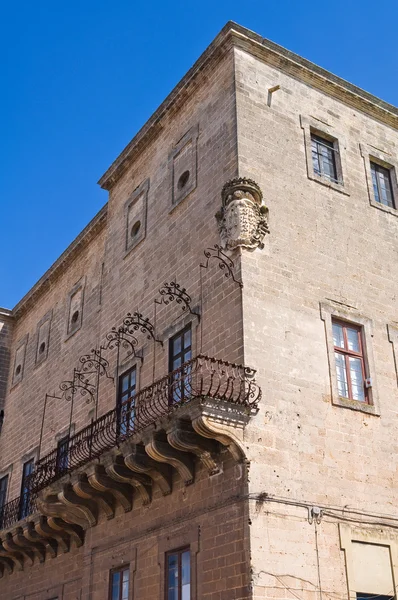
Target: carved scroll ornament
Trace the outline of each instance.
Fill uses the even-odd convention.
[[[222,249],[232,250],[239,246],[253,250],[264,247],[262,241],[266,233],[269,233],[268,220],[268,208],[262,205],[262,193],[259,187],[253,180],[244,178],[236,178],[227,182],[222,189],[222,208],[216,215],[220,233]]]

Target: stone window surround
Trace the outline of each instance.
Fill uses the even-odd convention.
[[[147,214],[148,200],[148,196],[150,185],[150,179],[147,178],[135,189],[125,203],[124,208],[125,230],[124,258],[128,256],[133,249],[142,241],[145,239],[146,235]],[[141,195],[144,195],[144,203],[142,215],[141,232],[135,241],[129,244],[128,235],[129,235],[128,226],[128,219],[130,207],[135,204]]]
[[[392,187],[392,192],[394,200],[395,206],[397,206],[398,200],[398,183],[397,179],[398,173],[398,162],[394,156],[369,144],[360,143],[360,151],[364,161],[365,172],[369,198],[369,202],[371,206],[398,217],[398,209],[386,206],[375,200],[372,179],[370,161],[374,162],[390,170],[390,174]]]
[[[136,371],[136,392],[137,394],[140,390],[141,371],[143,360],[138,356],[129,356],[121,363],[115,367],[115,376],[116,388],[117,400],[119,396],[119,382],[121,377],[126,373],[135,367]]]
[[[160,570],[160,591],[159,598],[165,598],[166,568],[166,554],[175,550],[185,548],[189,548],[190,552],[191,582],[191,600],[197,600],[202,597],[200,586],[200,576],[198,579],[197,574],[201,572],[197,567],[197,556],[199,552],[199,526],[193,526],[188,529],[178,531],[166,536],[159,541],[158,546],[158,562]]]
[[[86,277],[82,276],[76,283],[68,293],[67,306],[66,332],[64,341],[66,341],[74,335],[78,331],[81,329],[83,321],[84,295],[86,282]],[[69,325],[71,304],[72,298],[79,290],[82,290],[82,297],[79,316],[78,325],[69,330]]]
[[[363,316],[354,308],[331,302],[320,302],[321,319],[324,321],[325,329],[330,378],[332,403],[334,405],[355,410],[380,417],[380,411],[377,387],[375,362],[374,359],[371,341],[373,334],[373,324],[371,320]],[[372,379],[372,386],[368,389],[369,397],[368,403],[339,397],[334,352],[334,348],[332,324],[332,318],[336,318],[357,325],[361,325],[363,329],[363,340],[365,369],[366,375]]]
[[[69,426],[65,427],[59,432],[54,436],[54,439],[55,445],[58,445],[58,442],[62,440],[68,436],[73,437],[73,436],[75,432],[75,423],[71,423],[70,429]]]
[[[345,136],[336,130],[333,126],[311,116],[300,115],[300,123],[304,133],[304,141],[308,178],[324,185],[346,195],[350,195],[350,185],[346,160],[346,151],[347,145]],[[314,171],[312,157],[311,133],[330,139],[334,144],[336,160],[336,167],[338,178],[342,183],[336,183],[323,176],[317,175]]]
[[[171,207],[169,212],[172,212],[197,186],[197,142],[199,134],[199,124],[196,124],[189,129],[177,143],[170,152],[168,157],[169,161],[170,178],[171,186]],[[174,160],[189,141],[191,141],[193,146],[194,162],[192,172],[190,175],[190,181],[181,196],[174,200]]]
[[[35,366],[38,366],[45,362],[48,356],[49,347],[50,329],[53,312],[51,308],[40,320],[37,325],[36,331],[35,360]],[[48,321],[50,322],[48,334],[46,341],[46,346],[42,356],[38,358],[38,352],[40,339],[40,330],[42,325]]]
[[[23,465],[27,462],[33,459],[35,464],[38,461],[39,457],[39,446],[37,446],[23,455],[20,459],[21,468],[23,471]]]
[[[160,335],[160,338],[163,343],[163,347],[167,354],[167,367],[168,369],[169,351],[169,340],[182,330],[188,325],[191,324],[191,347],[192,359],[198,354],[198,346],[200,339],[200,330],[199,332],[200,322],[197,316],[190,313],[182,315],[170,326]],[[193,310],[198,309],[195,306]]]
[[[27,346],[28,342],[29,334],[25,334],[18,342],[16,346],[15,354],[14,355],[14,359],[11,389],[12,389],[22,381],[25,367]],[[20,373],[17,375],[15,375],[16,367],[17,367],[16,362],[18,351],[24,346],[23,356]]]
[[[384,530],[379,527],[376,529],[362,527],[361,529],[351,526],[347,524],[339,523],[340,546],[345,554],[345,558],[347,579],[348,595],[349,600],[356,600],[356,590],[352,590],[351,583],[354,579],[354,560],[352,550],[352,542],[365,543],[379,545],[388,546],[390,551],[392,573],[394,582],[398,581],[398,536],[396,531]]]

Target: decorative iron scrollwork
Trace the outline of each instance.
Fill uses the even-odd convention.
[[[121,327],[117,328],[113,327],[110,332],[106,336],[106,341],[102,347],[103,349],[107,349],[122,348],[126,351],[126,357],[132,356],[136,357],[136,347],[138,344],[138,339],[134,335],[127,333],[125,328]]]
[[[80,372],[88,374],[97,373],[101,376],[105,375],[108,378],[113,380],[114,378],[108,374],[109,362],[102,356],[101,352],[102,348],[98,349],[92,349],[90,354],[84,355],[79,358],[79,363],[81,363],[81,368]]]
[[[68,401],[72,401],[73,397],[76,392],[79,392],[82,397],[89,396],[86,400],[87,403],[94,402],[95,398],[96,387],[89,380],[86,376],[88,374],[76,371],[75,370],[73,380],[69,381],[68,380],[61,382],[59,387],[62,392],[62,398]]]
[[[153,325],[148,318],[144,318],[142,314],[138,312],[134,312],[133,314],[127,312],[127,316],[123,320],[123,328],[125,333],[133,336],[135,331],[139,331],[145,334],[148,339],[152,339],[156,342],[163,344],[160,340],[156,339],[155,334],[155,329]]]
[[[205,249],[204,254],[206,258],[206,264],[201,263],[199,267],[207,269],[209,265],[209,261],[214,257],[219,263],[219,267],[224,274],[225,278],[230,278],[243,289],[243,283],[235,277],[234,272],[235,267],[234,263],[222,250],[220,246],[216,244],[214,247]]]
[[[174,301],[178,304],[182,306],[183,311],[189,310],[190,314],[197,316],[200,321],[200,314],[192,310],[191,306],[192,298],[187,292],[185,287],[181,287],[177,282],[172,281],[170,284],[166,282],[163,287],[159,289],[159,293],[162,299],[155,299],[155,303],[159,304],[163,304],[167,305]]]

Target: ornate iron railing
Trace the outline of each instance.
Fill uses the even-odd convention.
[[[3,505],[0,509],[0,529],[6,529],[12,526],[13,524],[35,512],[36,508],[36,495],[32,493],[27,493],[22,496],[18,497]]]
[[[98,457],[104,452],[156,422],[160,418],[174,412],[196,398],[204,399],[209,398],[219,402],[226,402],[256,410],[262,392],[254,380],[255,371],[249,368],[202,355],[199,355],[151,385],[141,390],[122,405],[110,411],[70,438],[67,451],[54,450],[38,461],[30,478],[29,486],[34,494],[68,473]]]

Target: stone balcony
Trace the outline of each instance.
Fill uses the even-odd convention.
[[[57,553],[69,551],[71,544],[82,545],[86,528],[95,526],[101,515],[112,520],[118,507],[127,512],[133,509],[133,504],[138,498],[145,506],[151,503],[153,489],[157,485],[163,495],[172,493],[172,471],[176,470],[186,486],[192,484],[195,478],[195,462],[200,461],[209,474],[216,474],[221,468],[221,449],[227,449],[237,462],[244,459],[242,444],[244,427],[256,410],[262,394],[254,379],[255,371],[247,367],[200,355],[184,364],[178,369],[140,391],[121,406],[108,412],[70,438],[67,450],[61,456],[56,448],[38,461],[30,481],[30,494],[28,498],[15,500],[5,505],[1,516],[0,547],[0,576],[5,570],[22,569],[26,561],[32,564],[35,558],[44,562],[47,553],[54,557]]]

